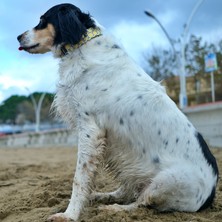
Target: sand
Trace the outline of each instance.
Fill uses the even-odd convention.
[[[68,203],[71,193],[71,189],[76,159],[76,148],[48,148],[30,149],[0,149],[0,222],[39,222],[46,221],[47,217],[54,213],[64,211]],[[204,211],[197,213],[181,213],[177,212],[171,213],[160,213],[153,209],[143,208],[129,212],[118,212],[102,211],[98,209],[98,204],[94,204],[88,207],[80,220],[82,222],[134,222],[177,222],[181,221],[186,222],[222,222],[222,182],[219,181],[216,198],[212,207]],[[110,179],[106,179],[104,175],[100,175],[97,179],[97,187],[103,189],[106,187],[110,190],[116,185]],[[222,149],[212,149],[218,161],[220,171],[222,171]]]

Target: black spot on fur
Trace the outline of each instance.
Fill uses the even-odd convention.
[[[142,95],[140,95],[136,98],[141,99],[142,99]]]
[[[176,138],[176,143],[180,142],[179,141],[179,138]]]
[[[124,123],[123,119],[121,117],[120,119],[120,125],[123,125]]]
[[[165,150],[168,145],[168,142],[169,141],[165,140],[163,142],[165,146]]]
[[[133,116],[134,115],[134,111],[131,111],[130,114],[130,116]]]
[[[98,45],[101,45],[101,41],[96,41],[97,46]]]
[[[143,154],[147,153],[146,152],[145,148],[143,148]]]
[[[88,72],[90,70],[87,69],[83,70],[82,74],[83,73],[84,74]]]
[[[155,159],[154,157],[152,161],[154,161],[152,162],[156,164],[160,163],[160,161],[159,157],[155,157]]]
[[[141,77],[142,75],[139,73],[137,73],[137,76]]]
[[[208,146],[200,133],[197,132],[196,136],[203,153],[203,154],[205,158],[209,164],[210,165],[211,165],[216,176],[217,175],[219,174],[218,168],[215,157],[212,154]]]
[[[158,130],[158,134],[160,137],[161,133],[161,130]]]
[[[87,112],[84,113],[88,116],[89,116],[89,113]]]
[[[207,199],[203,204],[198,211],[201,211],[209,207],[213,202],[215,195],[215,187],[213,187],[212,191],[208,198]]]
[[[85,90],[88,90],[90,88],[87,86],[86,85]]]
[[[218,181],[218,175],[219,173],[218,168],[215,157],[212,154],[208,146],[200,133],[197,132],[196,135],[196,137],[198,141],[203,154],[208,163],[212,168],[215,175],[216,176]],[[205,209],[211,205],[214,199],[215,195],[215,187],[213,187],[211,194],[209,196],[200,208],[199,211]]]
[[[120,101],[121,98],[119,97],[118,96],[116,100],[117,102]]]
[[[86,134],[87,138],[90,138],[90,135],[88,134]]]
[[[116,44],[115,44],[111,47],[114,49],[119,49],[120,47]]]

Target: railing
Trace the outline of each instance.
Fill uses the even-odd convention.
[[[12,148],[18,148],[25,147],[29,148],[48,147],[63,147],[61,146],[69,147],[73,147],[77,145],[77,137],[76,132],[66,129],[57,129],[59,130],[44,131],[38,132],[34,132],[18,134],[9,135],[1,136],[0,139],[0,148],[7,148],[5,147]]]
[[[43,131],[36,133],[35,132],[18,134],[9,135],[0,137],[0,148],[4,147],[13,148],[25,147],[29,148],[36,147],[73,147],[77,145],[77,133],[67,129],[57,129],[59,130]],[[203,134],[204,137],[208,143],[212,147],[218,147],[222,148],[222,102],[218,102],[212,103],[207,104],[188,107],[182,111],[188,116],[186,117],[192,122],[199,132]]]
[[[208,144],[212,147],[217,147],[222,148],[222,102],[214,102],[216,103],[211,103],[202,105],[192,106],[187,108],[183,110],[185,114],[186,114],[188,118],[194,125],[200,133],[202,133]]]

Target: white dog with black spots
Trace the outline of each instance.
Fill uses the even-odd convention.
[[[105,205],[103,209],[119,211],[135,209],[140,206],[150,206],[162,211],[179,211],[194,212],[208,207],[213,201],[218,178],[218,168],[215,160],[203,138],[170,98],[166,94],[164,87],[147,75],[126,53],[113,37],[107,34],[105,30],[97,24],[93,18],[88,14],[83,13],[80,9],[70,4],[62,4],[53,7],[42,16],[39,24],[33,29],[17,37],[20,43],[20,49],[33,53],[43,53],[51,51],[55,57],[60,58],[59,79],[54,105],[59,115],[73,128],[78,129],[78,159],[74,178],[72,195],[67,210],[63,213],[59,213],[50,217],[49,221],[59,221],[78,220],[89,200],[96,200],[107,204],[116,203],[112,205]],[[108,193],[100,193],[92,191],[95,174],[99,164],[103,164],[120,184],[118,190]]]

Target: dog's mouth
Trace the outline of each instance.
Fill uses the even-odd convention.
[[[39,46],[39,43],[36,44],[31,46],[22,46],[22,45],[18,48],[21,52],[23,50],[28,51],[35,48]]]

